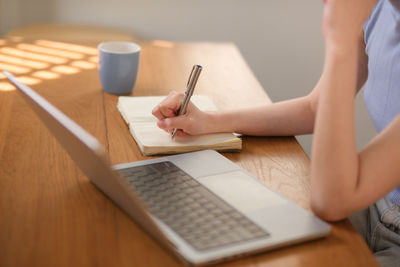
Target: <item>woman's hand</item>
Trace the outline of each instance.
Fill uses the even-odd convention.
[[[191,102],[189,102],[185,115],[177,116],[177,114],[181,105],[184,94],[173,91],[159,104],[153,109],[152,114],[159,120],[157,123],[158,127],[172,134],[174,128],[180,129],[176,132],[176,136],[181,136],[187,134],[192,135],[196,135],[208,133],[207,126],[210,120],[209,113],[204,112],[200,110]]]

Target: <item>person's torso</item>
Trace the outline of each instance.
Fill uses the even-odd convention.
[[[385,128],[394,118],[400,111],[400,11],[393,6],[392,2],[400,2],[400,0],[381,0],[377,5],[369,20],[365,26],[365,34],[366,50],[369,59],[368,68],[368,79],[364,88],[364,97],[366,106],[375,127],[378,133]]]
[[[366,50],[369,59],[368,66],[368,79],[364,87],[364,98],[366,107],[377,132],[382,131],[400,112],[400,0],[381,0],[377,5],[364,27]],[[388,195],[398,205],[400,205],[400,185]]]

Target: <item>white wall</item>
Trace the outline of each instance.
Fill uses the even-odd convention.
[[[323,3],[319,0],[214,0],[70,0],[0,0],[0,35],[15,26],[37,22],[60,22],[114,27],[130,31],[143,39],[158,39],[182,41],[232,41],[238,46],[253,71],[273,101],[277,101],[307,94],[318,80],[323,62],[323,42],[320,25]],[[359,124],[366,125],[367,131],[360,131],[359,148],[373,135],[372,128],[360,104]],[[311,136],[298,138],[306,151],[310,152]]]
[[[13,0],[15,1],[7,0],[0,0],[0,36],[10,29],[19,25],[20,25],[20,16],[19,7],[20,5],[19,0]]]

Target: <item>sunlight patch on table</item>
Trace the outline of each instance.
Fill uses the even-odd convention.
[[[71,59],[81,59],[85,56],[83,54],[75,52],[71,52],[58,49],[49,48],[36,45],[28,44],[19,44],[18,43],[17,48],[29,51],[34,52],[42,53],[52,55],[59,56]]]
[[[162,40],[155,40],[151,42],[152,45],[165,48],[171,48],[175,47],[175,44],[173,42]]]
[[[33,43],[18,43],[11,45],[14,42],[19,42],[23,39],[16,36],[9,40],[0,39],[0,45],[6,46],[0,46],[0,87],[0,91],[11,91],[16,89],[11,83],[6,81],[6,76],[1,73],[1,70],[7,70],[11,73],[17,75],[18,80],[28,85],[35,85],[47,80],[55,80],[63,77],[63,75],[69,75],[76,74],[84,70],[92,70],[97,67],[98,59],[98,54],[97,49],[89,46],[45,40],[38,40]]]
[[[59,78],[60,76],[60,74],[53,72],[43,70],[45,71],[38,71],[33,73],[32,76],[38,78],[47,80]]]
[[[0,63],[0,69],[3,70],[7,70],[15,74],[23,74],[27,73],[31,71],[31,69],[19,66],[17,66],[1,62]]]
[[[63,64],[68,61],[64,58],[47,55],[29,52],[20,49],[10,48],[0,48],[0,52],[13,56],[14,56],[31,59],[56,64]]]
[[[27,76],[21,76],[16,78],[18,79],[18,80],[23,83],[29,85],[34,85],[39,83],[42,81],[39,79],[34,78]]]
[[[24,59],[17,57],[1,54],[0,55],[0,61],[6,62],[7,63],[19,65],[29,67],[35,69],[41,69],[49,67],[49,64],[47,63],[30,60]]]
[[[97,49],[92,47],[80,45],[71,44],[62,42],[58,42],[45,40],[37,40],[35,43],[38,45],[48,47],[60,49],[70,51],[82,53],[90,55],[96,55],[98,54]]]
[[[0,82],[0,91],[12,91],[16,89],[13,85],[8,82]]]
[[[52,71],[63,74],[75,74],[79,72],[80,70],[77,68],[76,68],[69,66],[64,65],[60,65],[52,68],[51,71]]]
[[[83,69],[92,69],[96,68],[96,64],[86,61],[73,61],[70,65],[74,67],[75,67]]]
[[[89,60],[90,62],[97,63],[99,62],[99,60],[98,56],[93,56],[95,57],[90,57]]]

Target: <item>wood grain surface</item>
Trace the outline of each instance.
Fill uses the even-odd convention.
[[[4,76],[0,77],[0,266],[182,266],[177,260],[155,241],[93,185],[77,167],[16,91],[7,86]],[[82,44],[78,47],[68,43],[40,43],[33,41],[29,44],[47,49],[35,54],[48,54],[55,49],[60,51],[59,55],[52,55],[66,59],[62,64],[50,63],[46,57],[33,59],[27,47],[18,42],[0,40],[0,67],[27,67],[27,71],[17,75],[27,80],[36,91],[50,101],[98,139],[104,147],[112,164],[147,159],[141,154],[116,108],[117,96],[102,92],[96,65],[95,44]],[[271,102],[245,62],[235,45],[228,43],[176,43],[163,41],[141,42],[142,50],[138,80],[132,95],[165,95],[172,90],[183,91],[193,63],[204,67],[195,93],[209,95],[220,109],[257,105]],[[293,137],[243,137],[243,151],[239,153],[224,153],[227,157],[260,179],[264,183],[309,210],[309,159]],[[221,264],[229,266],[377,266],[372,254],[347,220],[332,224],[332,234],[325,238]],[[26,60],[49,63],[46,67],[28,63],[28,68]],[[82,58],[76,59],[64,51],[80,54]],[[4,48],[18,49],[20,53],[16,54]]]

